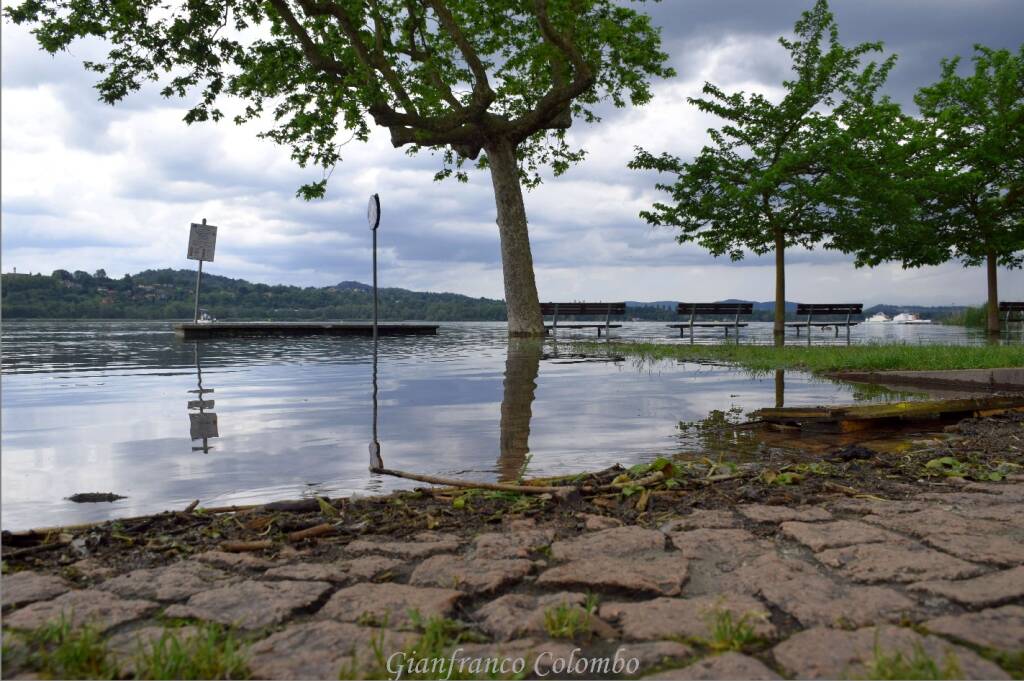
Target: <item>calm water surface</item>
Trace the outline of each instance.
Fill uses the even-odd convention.
[[[175,337],[169,323],[10,322],[3,325],[2,428],[2,527],[7,530],[78,522],[179,508],[198,498],[204,506],[257,502],[316,494],[335,496],[378,493],[415,484],[368,473],[368,447],[374,436],[373,344],[365,338],[257,339],[187,343]],[[700,448],[680,423],[707,418],[712,410],[743,412],[784,402],[787,407],[891,398],[884,393],[859,394],[850,386],[818,380],[796,371],[784,374],[784,397],[777,376],[755,377],[734,368],[671,362],[640,366],[630,361],[577,361],[548,344],[508,344],[503,323],[443,323],[436,337],[381,338],[378,348],[376,437],[388,468],[488,480],[577,472]],[[950,327],[857,328],[853,340],[980,343],[981,337]],[[616,336],[680,342],[662,323],[628,323]],[[129,497],[115,503],[75,504],[64,498],[79,492],[114,492]],[[753,324],[743,342],[770,339],[770,325]],[[718,334],[707,333],[698,342],[719,340]],[[813,342],[834,342],[826,333]]]

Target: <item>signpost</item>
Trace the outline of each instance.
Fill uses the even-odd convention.
[[[186,258],[199,261],[197,273],[195,292],[194,323],[199,317],[199,292],[203,261],[213,262],[216,243],[217,226],[207,225],[205,217],[201,224],[191,223],[189,243]]]
[[[378,336],[378,295],[377,272],[377,230],[379,226],[380,218],[380,203],[378,194],[375,193],[370,197],[368,205],[367,214],[368,223],[373,234],[373,252],[372,256],[373,268],[373,336],[375,343]]]

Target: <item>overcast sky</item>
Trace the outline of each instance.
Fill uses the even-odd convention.
[[[294,197],[297,186],[319,178],[319,171],[297,169],[286,149],[255,137],[259,126],[236,127],[232,123],[184,125],[182,105],[146,89],[113,108],[99,103],[81,60],[97,55],[98,45],[80,44],[55,58],[39,51],[27,30],[4,22],[2,32],[2,271],[105,270],[112,277],[149,268],[193,267],[185,258],[188,224],[204,217],[219,228],[216,260],[205,271],[260,282],[311,285],[370,279],[370,235],[365,224],[366,197],[377,191],[382,197],[381,283],[415,289],[503,297],[493,198],[487,174],[475,171],[468,185],[431,180],[440,160],[425,153],[413,158],[390,146],[385,132],[377,131],[368,144],[350,143],[331,178],[327,200],[308,203]],[[653,176],[626,169],[635,145],[691,158],[707,140],[706,129],[717,122],[685,102],[709,80],[729,90],[760,91],[775,97],[788,69],[787,55],[776,42],[812,0],[668,0],[650,6],[678,76],[655,84],[655,100],[645,107],[616,112],[595,127],[576,122],[571,136],[588,150],[588,160],[525,195],[541,299],[772,299],[774,277],[772,256],[736,262],[712,257],[695,245],[678,246],[671,231],[650,229],[637,215],[657,198]],[[887,93],[911,108],[914,90],[937,79],[941,57],[971,54],[973,43],[1017,50],[1024,36],[1024,8],[1019,0],[834,0],[842,41],[882,40],[899,57]],[[904,271],[897,264],[856,271],[849,256],[817,250],[788,253],[788,300],[911,304],[977,304],[985,298],[985,271],[954,264]],[[1000,271],[1001,298],[1024,298],[1024,273]]]

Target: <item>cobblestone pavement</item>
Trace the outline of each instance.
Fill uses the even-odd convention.
[[[308,549],[238,554],[210,550],[166,565],[120,573],[114,564],[73,576],[26,570],[3,576],[5,646],[18,644],[14,632],[36,628],[63,615],[75,626],[88,624],[104,634],[114,655],[159,635],[163,626],[193,626],[204,621],[230,626],[245,640],[249,669],[256,678],[338,678],[339,674],[387,674],[372,662],[374,646],[389,656],[415,647],[423,622],[439,616],[464,623],[457,659],[500,657],[525,660],[526,676],[615,676],[591,660],[634,661],[619,675],[658,678],[867,678],[879,673],[882,661],[930,659],[948,673],[966,678],[1005,679],[1024,670],[1024,479],[1002,483],[962,483],[901,501],[840,497],[815,506],[740,505],[722,510],[691,510],[648,527],[624,525],[609,516],[577,514],[570,523],[508,516],[491,531],[473,536],[428,531],[408,537],[361,535],[327,563]],[[577,624],[574,639],[552,637],[566,621]]]

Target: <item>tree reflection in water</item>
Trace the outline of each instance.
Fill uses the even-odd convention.
[[[503,396],[500,413],[500,452],[498,462],[499,481],[504,482],[515,481],[521,474],[528,460],[530,425],[540,363],[543,353],[543,341],[509,338],[503,386]]]

